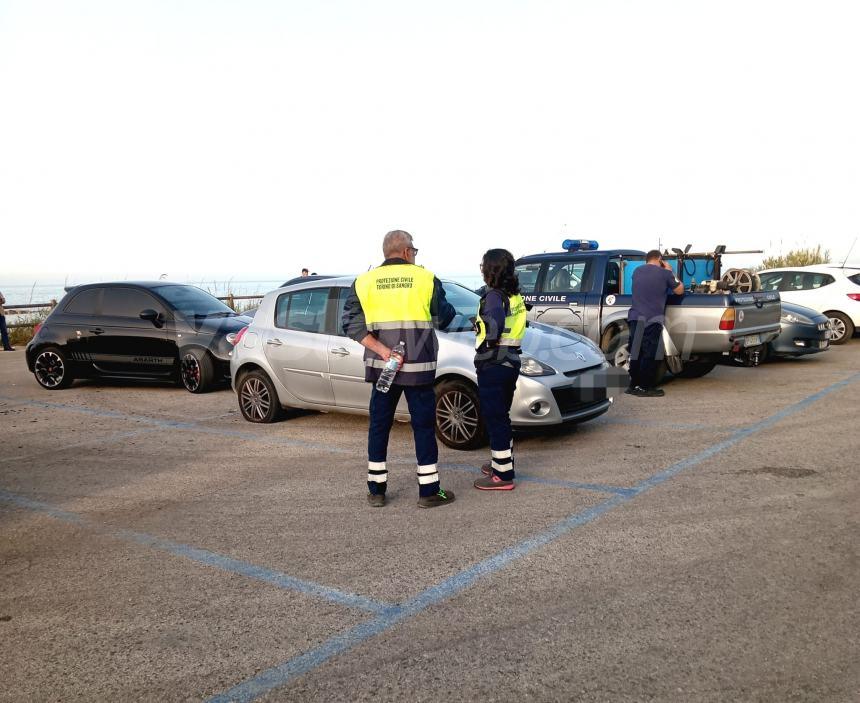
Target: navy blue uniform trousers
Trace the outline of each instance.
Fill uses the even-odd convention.
[[[477,370],[479,396],[482,416],[490,439],[491,463],[493,474],[504,480],[513,480],[515,475],[514,469],[512,433],[509,414],[519,373],[518,369],[506,365],[492,364]]]
[[[630,368],[631,386],[637,386],[647,389],[653,387],[655,383],[656,361],[660,348],[663,326],[660,322],[647,324],[643,321],[630,320],[629,324],[630,330]]]
[[[0,339],[2,339],[2,343],[3,349],[7,350],[11,348],[11,346],[8,334],[6,320],[4,315],[0,315]]]
[[[399,399],[405,393],[411,418],[418,468],[419,496],[432,496],[439,492],[439,479],[437,471],[438,449],[435,432],[435,393],[432,385],[404,386],[393,384],[388,393],[381,393],[373,386],[369,407],[370,415],[368,442],[368,489],[371,494],[384,494],[387,486],[387,471],[386,462],[389,437]]]

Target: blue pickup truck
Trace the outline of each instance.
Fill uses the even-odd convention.
[[[677,276],[691,292],[668,298],[660,376],[667,370],[684,377],[698,377],[709,373],[722,356],[730,356],[748,365],[756,365],[766,345],[779,334],[781,305],[778,293],[755,290],[755,275],[743,276],[747,285],[735,285],[738,277],[729,272],[721,278],[722,247],[707,255],[668,255],[663,258],[674,267]],[[620,366],[627,365],[629,333],[626,318],[632,302],[632,272],[645,263],[645,252],[625,249],[599,250],[594,242],[564,242],[570,246],[566,251],[525,256],[517,260],[516,268],[526,302],[531,305],[528,319],[565,328],[586,336],[599,345],[613,364]]]

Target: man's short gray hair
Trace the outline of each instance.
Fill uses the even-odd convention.
[[[384,238],[383,243],[383,253],[386,258],[390,258],[394,255],[400,253],[406,248],[412,246],[413,241],[412,237],[408,232],[401,230],[395,230],[387,233]]]

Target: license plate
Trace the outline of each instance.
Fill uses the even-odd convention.
[[[829,341],[825,340],[823,341],[819,341],[818,344],[818,348],[820,349],[824,349],[828,348],[829,344]]]
[[[744,338],[744,346],[748,347],[755,346],[761,344],[761,336],[757,334],[755,335],[750,335]]]

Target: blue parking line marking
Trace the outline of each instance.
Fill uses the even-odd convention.
[[[263,436],[238,430],[231,430],[205,427],[194,422],[154,418],[127,414],[114,411],[92,409],[84,406],[78,406],[67,404],[42,401],[21,400],[20,404],[28,406],[60,410],[97,417],[145,423],[160,428],[185,430],[254,441],[264,441],[283,445],[329,452],[339,454],[355,454],[353,450],[336,447],[329,445],[275,436]],[[0,400],[18,400],[10,397],[0,396]]]
[[[131,530],[106,528],[79,515],[42,502],[33,500],[5,490],[0,490],[0,501],[22,508],[47,515],[57,520],[82,526],[106,536],[148,547],[158,551],[169,553],[203,565],[272,585],[283,590],[297,592],[348,607],[362,610],[372,613],[384,613],[391,609],[392,605],[359,595],[341,591],[324,585],[290,576],[280,572],[203,549],[171,541]]]
[[[581,490],[622,495],[631,495],[635,493],[635,489],[626,487],[603,484],[574,482],[562,479],[547,478],[524,473],[517,471],[516,476],[516,481],[528,482],[577,490]],[[480,475],[480,469],[472,465],[445,463],[439,463],[438,468],[442,469],[462,471]]]
[[[38,454],[32,455],[0,456],[0,463],[4,462],[6,463],[44,457],[46,452],[64,451],[74,448],[89,448],[107,444],[111,444],[126,439],[131,439],[157,431],[159,428],[149,427],[110,435],[106,437],[98,438],[65,444],[60,448],[53,450],[44,450]]]
[[[638,494],[667,480],[683,470],[708,459],[733,446],[745,439],[763,430],[771,427],[783,419],[799,412],[831,393],[842,389],[860,380],[860,372],[825,388],[820,391],[749,426],[735,431],[730,437],[709,447],[702,451],[669,467],[637,484],[634,491]]]
[[[371,620],[332,637],[316,647],[237,685],[225,692],[209,699],[209,703],[247,703],[318,667],[337,655],[350,650],[369,639],[386,631],[404,619],[418,614],[430,606],[453,597],[483,577],[493,574],[511,563],[556,540],[577,528],[588,524],[619,505],[625,504],[683,471],[699,464],[726,449],[800,411],[829,394],[842,389],[860,380],[859,372],[818,392],[742,430],[738,430],[730,437],[677,463],[639,483],[630,495],[616,495],[592,507],[569,516],[538,535],[506,549],[432,586],[399,607],[395,607]]]
[[[392,607],[388,604],[376,601],[367,597],[345,592],[313,582],[290,576],[283,573],[199,548],[129,530],[116,530],[113,535],[128,541],[186,558],[192,561],[273,585],[285,590],[293,591],[316,597],[348,607],[359,609],[374,613],[383,613]]]
[[[0,490],[0,501],[12,504],[18,507],[45,514],[60,521],[76,524],[84,525],[86,522],[82,516],[57,508],[48,504],[30,499],[4,490]]]
[[[93,416],[147,423],[157,428],[175,429],[246,440],[265,442],[343,455],[355,456],[357,450],[269,435],[264,436],[239,430],[206,427],[194,422],[171,420],[132,415],[111,411],[100,410],[79,406],[43,401],[20,401],[25,405],[61,410]],[[623,487],[586,483],[578,483],[560,479],[544,478],[524,474],[519,476],[520,480],[573,489],[625,495],[633,489]],[[415,460],[410,458],[389,457],[389,464],[415,465]],[[456,470],[474,470],[464,465],[441,464],[442,468],[450,468]],[[6,399],[0,395],[0,400]],[[123,438],[117,435],[116,439]]]

